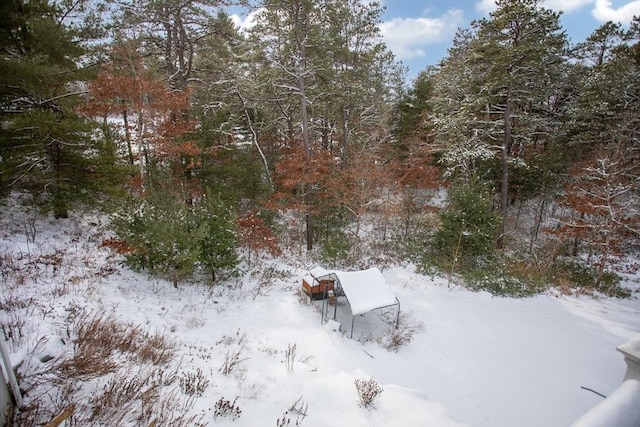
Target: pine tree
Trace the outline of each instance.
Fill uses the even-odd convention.
[[[220,199],[209,193],[203,196],[203,200],[195,206],[197,220],[203,226],[203,232],[199,242],[199,250],[200,254],[199,259],[203,266],[210,272],[212,280],[215,283],[218,277],[217,273],[221,270],[232,271],[237,265],[239,261],[237,254],[238,238],[237,240],[235,223],[229,208],[224,205]]]
[[[483,184],[476,179],[469,182],[459,181],[449,188],[446,207],[439,215],[441,225],[434,235],[432,250],[440,267],[447,271],[467,270],[479,267],[482,261],[490,258],[493,251],[495,233],[500,223],[500,217],[493,212],[491,198]]]
[[[93,125],[77,114],[75,109],[85,93],[85,82],[93,73],[82,65],[88,61],[85,50],[81,43],[82,29],[90,32],[88,27],[68,26],[66,20],[75,14],[59,5],[40,0],[26,2],[17,0],[3,3],[3,18],[0,65],[0,138],[2,143],[0,147],[0,180],[3,189],[27,189],[58,217],[66,217],[68,208],[76,201],[95,201],[95,196],[110,186],[118,186],[123,178],[116,164],[115,147],[96,137]],[[75,5],[81,10],[86,2],[79,2]]]
[[[284,1],[263,1],[264,8],[256,17],[256,24],[251,31],[251,41],[259,50],[259,59],[255,68],[256,80],[262,83],[262,98],[272,101],[261,111],[268,112],[278,126],[274,133],[280,145],[289,150],[295,144],[301,145],[305,158],[301,166],[307,169],[302,173],[311,175],[315,173],[311,168],[316,154],[323,150],[348,163],[351,153],[359,153],[363,149],[374,149],[388,140],[389,94],[395,71],[393,57],[381,41],[378,25],[383,10],[377,2],[364,3],[354,0],[329,0],[320,2],[307,0],[288,0]],[[313,248],[313,221],[315,206],[322,202],[316,199],[319,188],[308,186],[298,190],[304,201],[303,212],[306,224],[306,243],[308,251]]]
[[[575,164],[558,199],[559,203],[569,208],[568,214],[557,218],[558,226],[550,231],[555,234],[572,240],[571,255],[576,256],[585,248],[590,259],[597,259],[595,286],[599,286],[606,268],[610,266],[613,257],[625,257],[632,246],[640,236],[638,204],[638,138],[640,134],[640,63],[638,54],[640,43],[640,17],[635,17],[627,32],[619,24],[607,23],[600,27],[582,43],[576,46],[574,52],[581,78],[576,81],[567,121],[568,135],[566,151]]]
[[[191,206],[186,202],[187,194],[171,184],[161,172],[152,174],[152,179],[148,180],[144,197],[131,197],[113,217],[112,224],[117,235],[131,250],[126,256],[129,266],[139,270],[147,270],[150,274],[170,279],[175,287],[183,280],[191,276],[194,272],[201,255],[200,243],[205,233],[205,228],[194,212]]]
[[[434,107],[437,141],[451,148],[444,159],[455,165],[461,166],[469,173],[470,165],[476,169],[479,162],[495,181],[500,190],[500,213],[505,220],[510,200],[511,173],[514,166],[526,166],[526,161],[536,149],[553,139],[558,124],[552,110],[552,104],[555,84],[560,81],[566,40],[559,23],[559,14],[540,7],[540,0],[498,0],[496,9],[489,17],[472,23],[473,33],[460,33],[449,58],[444,61],[441,75],[437,80],[436,97],[441,99]],[[497,244],[502,245],[505,229],[503,220]]]

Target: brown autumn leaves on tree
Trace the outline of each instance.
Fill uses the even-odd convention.
[[[124,135],[128,161],[131,165],[140,164],[142,179],[153,163],[168,162],[173,165],[172,169],[178,175],[186,169],[195,167],[200,150],[188,136],[194,129],[196,122],[189,119],[190,99],[190,91],[175,91],[170,89],[165,81],[151,70],[133,48],[126,46],[116,46],[110,50],[110,61],[104,65],[94,81],[89,84],[89,100],[80,110],[89,117],[102,117],[104,138],[111,138],[115,135]],[[108,122],[108,118],[113,116],[122,118],[122,125],[114,125]],[[114,133],[110,126],[117,126]]]

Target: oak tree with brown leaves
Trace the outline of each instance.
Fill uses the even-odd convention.
[[[195,122],[188,119],[189,99],[189,91],[172,91],[164,80],[155,74],[151,68],[146,65],[138,53],[134,44],[130,42],[114,46],[109,52],[110,60],[103,66],[96,79],[89,86],[90,99],[81,109],[85,115],[102,118],[105,137],[109,137],[112,126],[116,126],[116,133],[124,137],[128,160],[132,164],[139,164],[143,178],[151,166],[168,165],[177,176],[196,166],[200,149],[187,135],[194,130]],[[115,125],[110,125],[109,118],[118,117]]]

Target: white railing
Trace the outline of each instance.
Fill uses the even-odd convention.
[[[621,385],[602,402],[593,408],[577,420],[571,427],[640,427],[640,333],[635,336],[617,348],[624,356],[627,367],[625,375]]]
[[[8,424],[8,421],[4,419],[5,417],[10,411],[12,403],[15,403],[19,408],[22,404],[22,396],[17,381],[12,363],[7,350],[4,344],[3,338],[0,338],[0,376],[2,380],[0,383],[0,410],[2,411],[0,415],[0,425]],[[13,401],[11,400],[9,390],[13,397]]]

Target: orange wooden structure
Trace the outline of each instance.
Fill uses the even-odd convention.
[[[316,267],[310,271],[310,274],[304,277],[302,281],[302,287],[305,293],[310,296],[311,299],[316,300],[320,300],[326,298],[331,293],[328,291],[334,291],[335,287],[335,279],[332,277],[327,275],[327,272],[323,269]],[[332,296],[335,293],[331,292]]]

